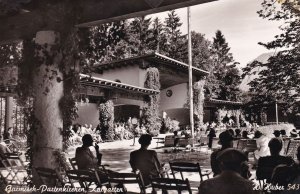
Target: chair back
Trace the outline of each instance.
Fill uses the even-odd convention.
[[[71,164],[72,170],[78,170],[78,168],[77,163],[75,158],[70,158],[68,159],[70,164]]]
[[[240,139],[238,140],[237,149],[242,151],[246,148],[247,144],[247,139]]]
[[[101,185],[99,178],[96,172],[95,171],[87,170],[68,170],[67,169],[66,174],[72,186],[75,187],[74,183],[79,183],[81,187],[88,191],[90,186],[94,184],[96,187],[100,187]]]
[[[300,144],[300,140],[290,140],[287,151],[286,155],[291,157],[295,159],[296,158],[297,148],[298,148]]]
[[[46,184],[49,185],[49,181],[52,185],[50,186],[63,186],[64,184],[64,182],[62,178],[56,170],[48,168],[38,167],[36,168],[34,168],[34,169],[38,175],[42,184]]]
[[[174,145],[174,140],[175,140],[173,135],[167,135],[165,138],[164,146],[167,147],[173,147]]]
[[[155,179],[151,179],[151,183],[153,190],[157,189],[161,189],[164,191],[170,191],[175,190],[179,192],[177,193],[181,193],[183,191],[187,191],[190,193],[188,194],[192,194],[191,188],[188,179],[183,180],[177,179],[159,178],[153,178]]]
[[[212,143],[212,150],[215,150],[221,147],[221,145],[219,143],[219,138],[215,137],[214,136]]]
[[[175,177],[176,172],[179,172],[181,176],[181,179],[184,180],[183,172],[194,172],[199,174],[202,183],[203,179],[203,177],[199,163],[180,162],[179,162],[171,162],[169,163],[171,171],[173,175],[174,179],[176,179],[176,175]]]
[[[283,138],[283,142],[284,148],[283,146],[284,152],[285,156],[286,155],[288,151],[288,148],[291,138]]]
[[[126,184],[138,184],[140,188],[141,193],[146,193],[145,190],[145,189],[140,173],[137,174],[133,173],[109,173],[108,176],[108,181],[110,186],[112,187],[113,184],[122,185],[123,189],[123,193],[126,193],[126,188],[123,186]]]
[[[247,152],[255,152],[253,151],[257,150],[257,145],[256,140],[253,139],[249,139],[248,138],[247,143],[245,148]]]

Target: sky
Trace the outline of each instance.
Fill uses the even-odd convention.
[[[240,67],[244,67],[248,63],[255,59],[261,54],[268,52],[274,52],[269,50],[268,50],[258,44],[258,42],[267,42],[273,40],[275,35],[279,34],[281,32],[278,27],[283,23],[276,21],[270,21],[266,19],[260,18],[256,12],[260,9],[262,0],[219,0],[219,1],[198,5],[191,7],[191,30],[205,34],[206,39],[213,40],[215,33],[218,29],[222,31],[231,49],[235,60],[241,63]],[[181,30],[185,35],[187,32],[187,8],[177,9],[176,13],[180,16],[183,23]],[[163,20],[167,16],[167,12],[153,15],[153,17],[157,16]]]

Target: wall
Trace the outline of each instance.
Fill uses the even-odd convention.
[[[72,123],[76,124],[78,124],[77,123],[82,125],[87,124],[92,124],[94,128],[95,127],[99,124],[99,113],[97,104],[93,103],[87,103],[89,104],[79,105],[78,108],[78,115],[79,117]]]
[[[168,109],[183,108],[187,101],[188,96],[187,95],[187,83],[183,83],[164,89],[165,90],[161,90],[160,97],[160,111],[163,111]],[[169,98],[166,94],[167,90],[171,90],[173,94]]]
[[[113,69],[104,70],[103,73],[104,74],[94,74],[92,75],[100,78],[107,79],[112,81],[116,81],[117,79],[121,81],[121,83],[124,83],[136,86],[143,87],[144,87],[145,74],[145,70],[140,69],[138,65],[135,65],[131,66],[126,66]]]

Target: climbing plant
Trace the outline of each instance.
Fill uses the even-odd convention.
[[[151,95],[146,99],[145,104],[142,110],[142,121],[145,125],[148,130],[151,131],[156,130],[160,130],[161,126],[161,122],[159,116],[159,104],[160,98],[159,94],[155,94],[157,95]],[[147,69],[145,82],[144,84],[145,88],[153,89],[156,90],[160,90],[159,72],[157,68],[152,67]]]
[[[204,98],[205,100],[204,94],[204,90],[205,80],[199,80],[201,81],[196,82],[193,87],[193,91],[194,97],[193,99],[194,103],[194,108],[195,122],[198,123],[199,126],[202,126],[203,124],[204,106]]]
[[[112,141],[110,140],[114,140],[115,133],[114,132],[114,105],[112,101],[110,100],[107,101],[99,104],[99,117],[100,123],[101,135],[102,139]]]

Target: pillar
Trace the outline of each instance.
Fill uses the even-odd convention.
[[[36,34],[35,42],[38,46],[45,47],[39,50],[36,46],[36,54],[41,61],[41,64],[37,64],[35,71],[33,81],[34,93],[34,115],[38,122],[33,139],[33,162],[32,160],[33,167],[45,167],[53,169],[57,169],[59,165],[54,154],[54,150],[62,150],[63,142],[62,132],[63,122],[59,106],[59,102],[63,95],[63,82],[58,82],[56,77],[64,78],[59,69],[59,64],[61,61],[61,56],[58,50],[54,49],[56,44],[59,44],[59,34],[52,31],[41,31]],[[47,60],[45,52],[52,57],[53,60]],[[50,76],[54,76],[53,80]]]
[[[5,99],[5,132],[8,128],[13,127],[13,117],[12,119],[13,115],[13,97],[9,96],[8,95]]]

